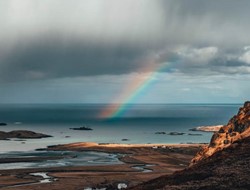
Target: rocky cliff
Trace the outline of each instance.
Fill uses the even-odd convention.
[[[223,126],[219,131],[214,134],[209,145],[199,152],[194,158],[190,167],[189,167],[184,170],[173,173],[175,174],[160,177],[152,180],[131,188],[131,190],[201,190],[199,189],[208,190],[212,189],[215,190],[250,190],[250,184],[249,176],[250,170],[250,102],[246,102],[236,115],[231,118],[227,125]]]
[[[216,152],[208,158],[200,161],[188,168],[184,170],[176,172],[174,174],[157,178],[134,187],[129,190],[250,190],[250,182],[249,178],[250,168],[250,137],[247,137],[236,143],[226,148],[221,151]]]
[[[209,157],[215,153],[227,147],[236,142],[240,141],[245,138],[249,136],[250,136],[250,102],[248,101],[249,102],[245,102],[244,106],[240,108],[238,114],[234,116],[229,120],[228,124],[220,128],[219,132],[215,132],[211,139],[210,144],[206,147],[205,147],[199,152],[197,154],[191,161],[191,165],[195,164],[201,160],[205,159]]]

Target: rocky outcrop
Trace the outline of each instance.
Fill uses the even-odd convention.
[[[82,126],[84,127],[71,128],[69,129],[74,130],[85,130],[90,131],[88,130],[93,130],[93,129],[88,127]]]
[[[246,190],[250,190],[250,184],[249,178],[250,168],[250,102],[246,102],[242,108],[240,108],[238,114],[231,118],[227,125],[221,127],[219,131],[214,134],[209,145],[201,150],[194,158],[190,167],[168,176],[162,176],[134,187],[130,190],[152,190],[150,189],[159,190],[199,190],[201,189],[208,190],[212,189],[217,190],[239,190],[237,189]]]
[[[250,190],[250,182],[249,178],[250,168],[250,137],[246,138],[242,139],[242,141],[233,144],[229,147],[215,153],[207,159],[202,160],[196,164],[184,170],[178,171],[171,175],[166,175],[149,181],[134,187],[129,190]]]
[[[214,126],[201,126],[190,129],[188,130],[192,131],[196,131],[211,132],[218,132],[221,127],[223,127],[223,125],[216,125]]]
[[[32,132],[34,131],[20,130],[16,130],[8,132],[0,131],[0,140],[7,140],[11,138],[15,138],[28,139],[37,139],[41,138],[52,137],[52,136],[40,133]]]
[[[215,153],[227,147],[236,142],[240,141],[245,138],[249,136],[250,136],[250,102],[248,101],[249,102],[245,102],[244,106],[240,108],[238,114],[234,116],[229,120],[228,124],[220,128],[218,132],[215,132],[211,139],[210,144],[199,152],[197,154],[192,160],[191,165],[192,165],[200,161],[209,157]]]

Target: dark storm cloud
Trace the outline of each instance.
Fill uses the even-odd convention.
[[[155,60],[163,64],[164,62],[168,63],[167,69],[163,71],[168,72],[174,72],[181,73],[187,75],[195,76],[226,75],[236,74],[241,75],[246,74],[250,74],[250,47],[249,46],[227,49],[222,47],[208,46],[203,47],[191,46],[182,46],[175,49],[168,49],[158,54],[158,59]]]
[[[57,1],[10,0],[8,1],[0,1],[0,22],[1,26],[0,37],[0,81],[12,81],[70,77],[104,75],[116,75],[133,72],[140,72],[140,69],[153,62],[158,63],[168,63],[169,65],[165,72],[180,72],[184,74],[208,75],[215,74],[241,74],[250,73],[250,52],[247,47],[250,43],[249,33],[250,27],[249,21],[250,13],[248,9],[250,5],[250,1],[246,0],[235,1],[231,0],[210,1],[206,0],[184,0],[180,1],[172,0],[139,0],[135,1],[129,0],[120,1],[114,0],[91,0],[70,2],[65,0]]]
[[[143,60],[149,50],[147,50],[140,48],[123,46],[92,44],[82,42],[80,43],[71,43],[63,44],[61,41],[46,40],[42,41],[34,42],[23,45],[17,46],[7,55],[3,57],[0,66],[0,77],[2,81],[7,81],[26,80],[51,78],[70,77],[112,74],[122,74],[132,72],[143,66]]]
[[[183,47],[176,50],[171,54],[174,59],[171,60],[172,64],[171,65],[172,69],[174,69],[178,72],[185,74],[192,75],[200,75],[207,76],[211,75],[244,74],[250,74],[250,48],[248,47],[226,50],[221,48],[213,47],[202,47],[198,48],[194,47]]]

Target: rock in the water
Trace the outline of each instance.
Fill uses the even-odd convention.
[[[191,131],[196,131],[211,132],[216,132],[220,130],[220,128],[224,125],[217,125],[213,126],[201,126],[189,129]]]
[[[40,133],[32,132],[34,131],[20,130],[16,130],[8,132],[0,131],[0,140],[5,140],[11,138],[30,139],[37,139],[41,138],[52,137],[52,136]]]
[[[166,134],[166,132],[155,132],[155,134]]]
[[[202,136],[202,134],[194,133],[188,133],[188,135],[193,136]]]
[[[6,126],[8,124],[6,123],[1,122],[0,125],[1,126]]]
[[[73,130],[94,130],[88,127],[82,126],[84,127],[72,128],[69,129]]]
[[[129,141],[129,139],[125,138],[120,141]]]
[[[184,135],[186,133],[178,132],[172,132],[168,133],[168,135]]]

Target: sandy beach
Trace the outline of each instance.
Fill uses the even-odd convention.
[[[110,153],[119,155],[118,159],[123,162],[122,164],[95,166],[87,166],[57,167],[43,168],[21,169],[2,170],[0,177],[0,189],[7,189],[26,190],[33,189],[65,189],[70,190],[83,189],[99,189],[103,188],[110,189],[116,189],[125,185],[125,186],[130,187],[166,174],[170,174],[175,171],[183,169],[188,166],[190,161],[198,150],[205,145],[199,144],[124,144],[102,143],[81,142],[62,145],[49,146],[46,150],[55,151],[78,151],[82,152],[87,151],[93,151]]]

